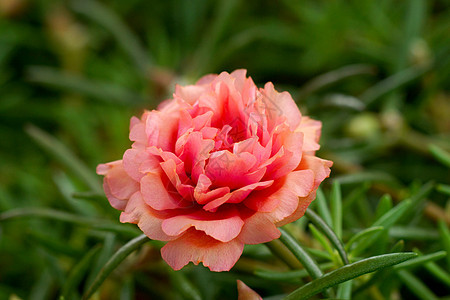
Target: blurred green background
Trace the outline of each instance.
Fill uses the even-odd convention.
[[[408,250],[419,248],[423,253],[441,249],[436,221],[450,222],[449,192],[450,176],[448,162],[439,154],[450,149],[450,0],[384,0],[250,1],[222,0],[158,1],[154,0],[102,1],[0,0],[0,212],[17,211],[24,217],[0,222],[0,299],[12,299],[11,295],[26,299],[54,299],[65,289],[74,299],[112,252],[136,234],[132,225],[122,225],[126,230],[113,233],[101,227],[96,219],[118,224],[118,215],[100,195],[100,178],[93,173],[97,164],[118,159],[129,146],[128,129],[130,117],[155,108],[159,102],[170,97],[176,83],[192,83],[205,74],[244,68],[259,86],[271,80],[277,89],[290,91],[303,113],[323,121],[322,146],[319,156],[335,161],[332,177],[341,183],[344,202],[344,237],[370,225],[376,217],[379,196],[388,192],[396,202],[414,193],[425,183],[431,181],[437,184],[412,220],[402,226],[424,230],[421,238],[409,239],[401,228],[386,238],[392,243],[404,238]],[[182,299],[190,297],[171,288],[178,285],[177,280],[161,261],[157,242],[144,249],[108,280],[96,297],[100,299]],[[265,296],[285,293],[297,285],[282,283],[270,284],[252,275],[255,258],[265,257],[283,269],[282,263],[257,247],[250,249],[231,273],[211,274],[201,267],[186,270],[205,299],[236,299],[236,279],[240,278]],[[359,293],[357,297],[379,299],[388,298],[394,294],[400,299],[415,299],[415,292],[399,283],[392,287]],[[99,258],[80,279],[70,277],[77,262],[96,245],[102,245]],[[45,212],[16,210],[25,208],[49,208],[81,217],[69,222],[43,217]],[[418,270],[417,274],[439,298],[449,294],[449,287]],[[348,195],[362,185],[367,193],[354,203],[345,204]]]

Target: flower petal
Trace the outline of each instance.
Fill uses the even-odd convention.
[[[130,196],[139,190],[139,184],[130,177],[128,175],[124,170],[122,160],[120,160],[105,164],[99,165],[97,168],[97,173],[101,175],[105,175],[103,186],[107,197],[111,205],[116,209],[123,210]]]
[[[193,226],[197,231],[202,231],[209,236],[213,237],[213,238],[222,242],[228,242],[237,237],[239,234],[244,223],[236,210],[228,210],[224,212],[208,213],[201,210],[188,215],[178,215],[165,220],[162,224],[162,228],[165,233],[171,236],[178,236]]]
[[[302,170],[291,172],[282,179],[277,180],[273,185],[263,190],[252,193],[243,203],[251,209],[261,212],[269,212],[268,216],[273,222],[277,222],[293,213],[298,205],[298,197],[306,197],[313,190],[314,182],[314,173],[310,170]]]
[[[175,270],[179,270],[184,266],[190,262],[192,262],[197,265],[201,262],[212,271],[220,272],[221,271],[229,271],[234,265],[242,254],[244,244],[237,239],[225,243],[218,241],[202,232],[191,228],[183,235],[177,239],[169,242],[161,249],[161,253],[164,260]]]
[[[140,192],[136,192],[130,199],[124,211],[120,216],[120,221],[123,223],[133,223],[138,225],[145,235],[152,239],[164,241],[169,241],[175,239],[176,237],[170,236],[163,232],[161,225],[165,218],[170,217],[170,213],[166,212],[161,212],[154,210],[150,207],[144,203]]]
[[[144,202],[151,207],[156,210],[176,209],[187,205],[186,204],[178,193],[168,180],[168,179],[163,182],[161,174],[149,172],[141,179],[140,184],[140,189]],[[169,192],[168,189],[170,188],[174,189]]]
[[[281,233],[271,221],[266,217],[266,213],[254,213],[250,218],[245,219],[245,223],[238,238],[245,244],[256,244],[265,243],[273,240],[279,238]]]

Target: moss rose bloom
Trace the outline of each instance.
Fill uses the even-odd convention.
[[[238,260],[245,244],[265,243],[278,238],[280,234],[278,227],[299,219],[315,196],[319,184],[329,175],[332,162],[315,157],[321,130],[321,123],[302,115],[288,92],[278,93],[270,82],[262,88],[257,88],[252,79],[246,77],[246,70],[236,70],[230,74],[225,72],[218,75],[208,75],[200,79],[195,85],[177,86],[173,98],[162,103],[157,110],[145,111],[140,119],[132,117],[130,127],[130,140],[135,143],[124,154],[123,159],[98,166],[97,173],[104,176],[104,189],[111,205],[122,212],[120,218],[121,222],[135,223],[149,238],[168,242],[161,250],[163,259],[176,271],[190,262],[197,264],[201,262],[212,271],[228,271]]]

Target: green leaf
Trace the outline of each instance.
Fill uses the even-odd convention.
[[[439,240],[439,234],[436,230],[419,227],[413,226],[394,226],[389,229],[389,236],[396,239],[415,240]]]
[[[95,192],[99,193],[103,192],[98,177],[80,160],[64,145],[59,141],[55,138],[42,130],[32,125],[27,125],[25,129],[28,134],[45,150],[51,154],[77,176],[81,180],[89,187]]]
[[[317,206],[318,213],[329,226],[332,226],[332,220],[330,212],[328,208],[327,201],[322,189],[319,187],[317,190],[316,198],[315,202]]]
[[[103,246],[95,262],[92,263],[90,271],[88,277],[87,276],[85,287],[88,288],[93,282],[95,278],[100,271],[101,269],[112,255],[114,250],[114,246],[116,239],[115,234],[111,233],[107,233],[105,236]]]
[[[310,223],[309,226],[309,228],[314,237],[324,248],[330,255],[331,256],[333,257],[333,250],[330,244],[324,235],[320,232],[318,230],[314,225]]]
[[[51,274],[50,273],[48,268],[43,270],[42,270],[38,280],[34,283],[29,295],[29,300],[35,300],[50,299],[50,293],[52,290],[52,286],[54,285],[54,281]],[[0,296],[2,290],[0,286]]]
[[[349,300],[351,299],[352,285],[353,281],[351,279],[340,284],[339,285],[337,290],[336,299],[344,299]]]
[[[352,76],[361,75],[373,75],[375,69],[373,66],[360,64],[353,65],[348,65],[340,68],[320,75],[316,77],[304,84],[300,90],[297,98],[301,99],[306,97],[311,94],[327,86]],[[364,107],[363,105],[362,107],[358,107],[358,109],[363,109]]]
[[[364,183],[356,188],[344,199],[343,204],[343,211],[347,212],[354,203],[354,202],[359,200],[362,196],[364,196],[370,187],[372,185],[368,182],[364,182]]]
[[[422,265],[426,263],[444,258],[447,254],[447,252],[443,251],[439,251],[431,254],[423,255],[422,255],[410,260],[397,265],[393,269],[398,270],[406,268],[410,268]]]
[[[332,185],[332,190],[330,200],[330,206],[332,215],[333,227],[334,231],[336,235],[339,239],[342,237],[342,198],[341,187],[339,181],[335,180]]]
[[[294,255],[302,264],[308,272],[313,279],[317,278],[322,276],[322,272],[317,264],[314,260],[300,245],[287,231],[280,227],[281,235],[279,239]]]
[[[47,86],[67,92],[72,92],[89,97],[95,100],[107,103],[112,103],[130,106],[131,105],[136,106],[146,102],[147,100],[138,94],[125,88],[105,82],[79,76],[81,75],[70,74],[51,67],[35,66],[27,68],[27,79],[32,82]]]
[[[62,297],[69,300],[74,299],[73,294],[86,273],[89,269],[93,260],[99,251],[101,247],[97,246],[91,249],[72,269],[67,279],[62,288]]]
[[[427,196],[433,189],[435,184],[431,181],[423,185],[419,190],[409,197],[411,201],[411,205],[405,214],[401,219],[401,220],[406,222],[411,220],[412,216],[416,213],[417,213],[417,208],[422,206],[421,205],[421,204]]]
[[[409,272],[405,270],[400,270],[396,272],[398,273],[397,274],[400,279],[414,294],[414,295],[420,299],[427,300],[436,300],[438,299],[436,295],[434,295],[432,291],[421,281],[416,277]]]
[[[265,244],[273,254],[285,263],[289,268],[293,269],[297,269],[302,268],[302,264],[298,261],[292,252],[278,239],[269,242]]]
[[[417,67],[415,66],[410,68],[403,70],[379,82],[370,88],[365,91],[360,97],[361,100],[366,103],[367,106],[370,106],[374,104],[376,100],[377,100],[384,95],[398,88],[411,81],[415,80],[419,78],[429,70],[429,67]]]
[[[450,185],[440,184],[438,184],[436,188],[438,192],[445,194],[445,195],[450,196]]]
[[[368,273],[383,269],[384,268],[392,266],[417,256],[417,253],[394,253],[371,257],[342,267],[326,274],[297,289],[286,297],[285,300],[300,300],[309,299],[313,296],[328,288]]]
[[[133,239],[119,249],[108,261],[104,266],[96,277],[94,281],[87,291],[83,296],[83,299],[87,300],[94,294],[104,281],[116,267],[117,267],[133,252],[139,248],[145,243],[149,241],[148,237],[143,234]]]
[[[385,172],[377,171],[363,171],[353,174],[348,174],[336,176],[334,179],[340,181],[341,185],[348,184],[352,184],[370,182],[377,182],[384,183],[389,186],[396,188],[402,187],[399,180],[390,174]]]
[[[77,224],[78,225],[90,227],[94,229],[119,233],[131,237],[135,237],[139,232],[138,230],[125,224],[117,224],[110,221],[97,218],[90,218],[64,212],[52,209],[42,208],[19,208],[0,213],[0,222],[20,217],[40,217],[45,218]]]
[[[444,249],[448,254],[450,253],[450,231],[445,222],[441,220],[438,223],[439,230],[441,238],[441,242]],[[449,254],[447,257],[447,268],[450,269],[450,256]]]
[[[385,194],[380,198],[376,211],[375,215],[375,219],[379,219],[380,217],[391,209],[392,209],[393,205],[391,196],[389,194]]]
[[[361,231],[354,235],[352,237],[347,243],[345,246],[346,251],[349,251],[354,243],[355,243],[361,239],[362,239],[378,232],[382,231],[385,228],[381,226],[374,226],[376,227],[371,227]]]
[[[86,16],[104,27],[115,37],[119,44],[132,60],[138,70],[140,70],[143,75],[146,76],[152,64],[148,53],[141,44],[138,38],[125,24],[114,11],[110,10],[109,7],[99,2],[90,0],[78,0],[76,1],[71,1],[71,7],[77,12]]]
[[[173,286],[178,290],[181,295],[183,299],[196,300],[201,300],[202,298],[200,292],[186,277],[183,273],[184,272],[175,271],[171,271],[169,274],[171,278],[172,282],[172,286]]]
[[[446,151],[440,147],[434,144],[430,144],[429,146],[429,150],[434,157],[434,158],[440,162],[444,165],[450,168],[450,153]]]
[[[425,264],[425,268],[434,276],[449,287],[450,287],[450,274],[446,271],[444,270],[435,263],[433,262],[429,262]]]
[[[196,78],[204,73],[211,64],[215,48],[218,46],[218,43],[228,25],[232,19],[231,17],[236,8],[240,3],[240,1],[234,0],[223,0],[217,2],[215,6],[216,9],[214,15],[212,24],[207,28],[203,38],[197,47],[187,71],[188,74]]]
[[[405,244],[403,240],[399,240],[390,250],[390,253],[401,252],[404,250],[405,246]]]
[[[411,200],[404,200],[399,204],[395,207],[386,213],[373,223],[372,227],[376,227],[381,226],[385,228],[385,230],[390,228],[394,224],[405,214],[410,207],[412,202]],[[351,252],[352,255],[356,257],[360,255],[367,248],[377,241],[377,240],[383,232],[384,231],[377,232],[361,240],[355,247]]]
[[[278,281],[301,282],[301,279],[310,275],[306,269],[302,269],[300,270],[288,271],[280,272],[276,272],[272,270],[258,270],[254,271],[255,275],[262,278],[273,281]],[[319,264],[319,268],[323,271],[330,269],[334,266],[334,262],[326,262],[328,263]]]
[[[305,216],[313,222],[313,224],[317,226],[325,235],[330,241],[336,249],[338,252],[344,264],[348,264],[349,262],[343,245],[342,242],[333,231],[325,222],[323,219],[322,219],[310,209],[306,209]]]

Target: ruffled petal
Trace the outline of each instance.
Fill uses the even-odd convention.
[[[320,146],[318,143],[320,138],[321,132],[322,123],[320,121],[314,120],[308,117],[303,117],[299,126],[295,131],[297,132],[301,132],[304,134],[304,138],[303,142],[302,151],[309,153],[313,155],[315,151],[319,150]]]
[[[245,223],[238,237],[243,243],[248,244],[256,244],[265,243],[271,241],[280,237],[280,232],[273,223],[266,217],[266,213],[256,213],[251,216],[245,219]]]
[[[294,212],[298,205],[298,197],[306,197],[313,190],[314,184],[314,173],[310,170],[299,170],[290,173],[281,180],[276,181],[275,184],[263,190],[254,192],[243,202],[246,206],[255,211],[264,212],[268,212],[268,218],[274,222],[277,222],[290,215]]]
[[[162,228],[165,233],[171,236],[177,236],[188,230],[189,228],[194,227],[196,230],[201,231],[217,240],[224,242],[228,242],[237,237],[240,232],[244,222],[240,217],[238,212],[234,209],[232,210],[228,210],[224,212],[208,213],[204,211],[200,211],[187,215],[178,215],[165,220],[162,224]]]
[[[103,185],[105,193],[111,205],[115,208],[119,210],[123,210],[130,196],[139,190],[139,186],[138,182],[134,181],[125,171],[123,167],[122,160],[118,160],[107,164],[102,164],[97,167],[97,173],[100,175],[105,175],[104,181]]]
[[[152,208],[145,204],[140,193],[141,192],[135,192],[130,199],[127,204],[125,210],[121,213],[120,218],[121,223],[133,223],[138,225],[145,235],[152,239],[164,241],[169,241],[174,239],[177,237],[170,236],[163,232],[161,225],[162,225],[163,220],[171,216],[171,214],[167,212],[160,212],[152,209]]]
[[[182,198],[168,180],[163,181],[160,174],[149,172],[141,179],[140,184],[140,189],[144,202],[155,210],[159,210],[174,209],[189,206],[185,204]],[[170,187],[174,190],[169,191]]]
[[[201,262],[212,271],[220,272],[221,271],[229,271],[234,265],[242,254],[244,244],[237,239],[224,243],[213,238],[200,231],[191,228],[184,234],[175,240],[168,242],[161,250],[162,258],[175,270],[179,270],[190,262],[193,262],[196,266]]]

